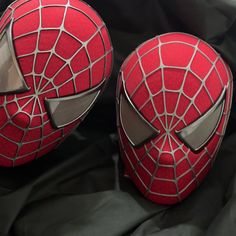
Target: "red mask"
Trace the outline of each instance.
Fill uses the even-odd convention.
[[[232,95],[232,76],[229,68],[216,51],[203,41],[191,35],[180,33],[168,33],[154,38],[142,44],[128,57],[122,66],[118,82],[117,96],[118,126],[121,150],[127,174],[132,180],[140,191],[149,199],[157,203],[166,204],[173,204],[182,200],[192,192],[206,176],[213,163],[225,132],[230,111]]]
[[[41,156],[58,146],[64,139],[84,118],[100,94],[110,74],[112,65],[112,47],[106,26],[99,16],[86,4],[78,0],[18,0],[8,7],[0,21],[0,121],[0,165],[5,166],[19,165],[28,162]]]

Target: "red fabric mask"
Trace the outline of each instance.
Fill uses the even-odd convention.
[[[117,95],[118,127],[121,151],[127,174],[132,180],[140,191],[149,199],[157,203],[166,204],[173,204],[182,200],[192,192],[206,176],[213,163],[225,132],[230,111],[232,96],[232,75],[229,68],[217,52],[203,41],[193,36],[182,33],[169,33],[154,38],[144,43],[135,50],[123,63],[118,81]]]
[[[64,139],[84,118],[100,94],[111,72],[112,62],[112,47],[106,26],[96,12],[83,2],[76,0],[19,0],[10,5],[0,20],[0,107],[0,166],[7,166],[18,165],[28,162],[41,156],[58,146]]]

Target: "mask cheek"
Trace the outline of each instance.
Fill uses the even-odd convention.
[[[14,124],[23,129],[27,129],[30,125],[31,121],[30,116],[24,113],[20,112],[18,113],[16,113],[12,118],[12,120],[13,124]]]
[[[13,123],[6,123],[2,129],[1,128],[1,133],[4,139],[6,136],[6,139],[13,143],[13,144],[17,146],[17,143],[21,141],[23,139],[24,135],[24,130],[18,127]],[[5,150],[4,151],[5,153]]]

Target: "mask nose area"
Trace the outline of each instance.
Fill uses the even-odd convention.
[[[178,145],[174,141],[174,139],[167,135],[160,142],[156,144],[155,148],[159,150],[155,155],[152,155],[152,158],[156,160],[155,167],[152,172],[152,175],[149,182],[147,190],[145,194],[151,199],[155,200],[159,200],[163,198],[168,197],[168,201],[173,202],[180,201],[190,190],[194,186],[196,186],[194,171],[192,168],[191,163],[188,162],[188,153],[183,151],[183,145],[181,144],[176,148],[172,147]]]
[[[5,109],[1,109],[0,113],[1,121],[0,123],[1,127],[1,133],[6,137],[16,142],[20,142],[25,134],[25,130],[29,128],[30,128],[31,120],[30,115],[25,112],[21,110],[14,101],[4,106]]]
[[[29,128],[31,121],[30,117],[27,114],[20,112],[18,113],[14,116],[13,117],[11,123],[19,128],[26,129],[24,128]]]
[[[168,131],[164,136],[161,142],[158,144],[160,152],[171,152],[172,150],[171,142],[171,138],[168,133]]]
[[[159,161],[163,160],[161,159],[168,160],[168,163],[172,163],[174,162],[175,154],[176,150],[179,149],[179,148],[182,144],[178,142],[178,139],[177,141],[174,133],[173,135],[173,132],[166,131],[166,132],[161,139],[158,140],[155,144],[156,147],[159,151],[159,158],[158,156]],[[172,160],[172,162],[169,161]]]

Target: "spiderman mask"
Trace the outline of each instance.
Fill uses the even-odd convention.
[[[11,4],[3,15],[0,21],[0,138],[0,165],[5,166],[20,165],[40,157],[58,146],[85,117],[103,90],[111,72],[112,62],[112,48],[107,29],[104,23],[94,10],[86,4],[78,0],[18,0]]]
[[[117,93],[117,112],[118,130],[122,157],[125,167],[127,176],[133,181],[136,186],[149,200],[162,204],[174,204],[186,198],[199,184],[205,178],[213,163],[225,132],[230,111],[232,96],[232,75],[230,69],[217,52],[206,43],[194,36],[182,33],[170,33],[155,37],[139,46],[123,63],[118,80]]]

